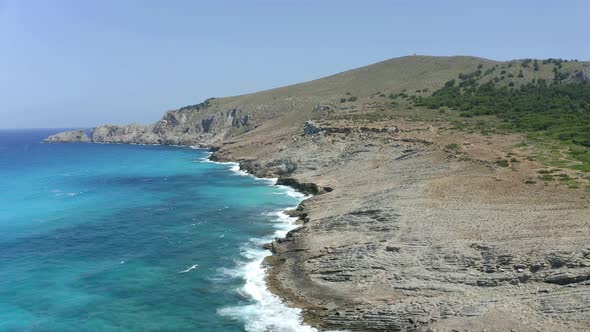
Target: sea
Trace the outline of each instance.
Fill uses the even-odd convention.
[[[276,180],[256,178],[241,171],[236,163],[216,163],[208,160],[209,151],[186,147],[77,143],[42,143],[43,138],[62,129],[37,129],[33,130],[0,130],[0,331],[315,331],[301,323],[300,310],[287,306],[266,288],[263,260],[269,253],[262,245],[294,228],[294,220],[282,212],[303,201],[304,196],[286,187],[275,185]]]

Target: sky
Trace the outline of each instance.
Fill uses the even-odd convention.
[[[395,57],[413,54],[430,55],[472,55],[498,60],[525,58],[556,58],[590,60],[590,45],[587,41],[587,15],[590,11],[590,2],[585,0],[486,0],[393,0],[385,1],[277,0],[193,1],[115,0],[88,1],[70,0],[0,0],[0,128],[56,128],[91,127],[101,124],[151,123],[157,121],[165,111],[196,103],[208,98],[243,94],[310,80]]]

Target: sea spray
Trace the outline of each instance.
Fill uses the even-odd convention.
[[[294,331],[318,331],[302,322],[300,309],[288,307],[279,297],[271,293],[266,284],[266,269],[263,265],[263,260],[270,253],[262,248],[262,244],[272,241],[273,237],[266,237],[252,240],[241,249],[244,260],[233,273],[233,277],[238,277],[244,279],[244,286],[237,291],[252,300],[252,304],[228,307],[218,310],[219,314],[233,318],[244,322],[246,331]],[[294,227],[295,218],[289,217],[283,211],[275,212],[277,223],[273,224],[276,228],[274,237],[284,237],[288,231]]]

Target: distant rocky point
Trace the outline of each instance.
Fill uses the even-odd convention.
[[[44,141],[49,143],[62,142],[91,142],[91,140],[88,136],[84,130],[76,130],[72,131],[68,131],[59,133],[47,137]]]
[[[90,139],[83,130],[58,133],[47,138],[44,142],[87,142],[110,143],[156,144],[198,146],[207,146],[224,139],[231,133],[248,130],[253,128],[252,116],[239,109],[232,109],[212,114],[202,114],[199,109],[182,109],[167,112],[160,121],[150,125],[132,124],[123,126],[107,124],[93,128]]]

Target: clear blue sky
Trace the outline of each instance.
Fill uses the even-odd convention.
[[[498,60],[555,57],[589,60],[588,17],[590,2],[558,0],[455,1],[451,0],[330,1],[312,0],[161,1],[139,0],[62,1],[0,0],[0,128],[32,127],[88,127],[103,123],[154,122],[167,110],[199,102],[208,97],[242,94],[317,78],[390,58],[414,53],[432,55],[475,55]]]

